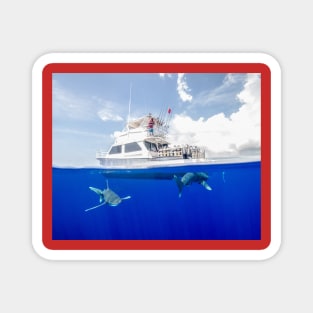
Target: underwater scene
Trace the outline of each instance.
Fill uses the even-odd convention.
[[[78,169],[53,167],[52,180],[52,240],[261,240],[261,162],[248,162],[246,163],[198,165],[146,169],[108,170],[97,168],[82,168]]]

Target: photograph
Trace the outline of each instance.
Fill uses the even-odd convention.
[[[155,250],[258,251],[268,249],[272,238],[271,205],[271,72],[267,64],[251,62],[241,63],[213,62],[94,62],[51,62],[42,68],[42,202],[42,242],[45,249],[54,250]]]
[[[260,94],[261,78],[259,73],[94,73],[64,73],[52,75],[53,181],[52,193],[53,197],[53,239],[62,240],[244,240],[260,240],[260,218],[261,208],[260,169],[261,133]]]

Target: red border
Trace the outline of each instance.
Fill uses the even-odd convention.
[[[53,250],[259,250],[267,248],[271,240],[271,127],[271,73],[269,67],[262,63],[155,63],[51,63],[44,68],[42,74],[42,89],[43,93],[42,104],[43,108],[42,113],[43,147],[42,156],[43,160],[42,177],[43,198],[42,209],[42,238],[45,248]],[[52,77],[52,73],[261,73],[261,79],[261,240],[256,240],[52,240]]]

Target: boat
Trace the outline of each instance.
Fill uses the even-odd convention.
[[[206,157],[204,148],[189,144],[173,144],[169,142],[167,138],[170,118],[170,109],[165,118],[152,116],[151,113],[145,116],[128,121],[123,131],[116,133],[114,142],[108,151],[97,151],[96,158],[100,163],[100,165],[108,169],[154,168],[158,167],[177,166],[193,164],[209,163]]]

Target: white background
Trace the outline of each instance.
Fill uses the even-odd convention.
[[[312,273],[311,230],[313,205],[310,200],[312,168],[311,127],[312,100],[311,95],[312,52],[311,36],[312,22],[310,5],[308,1],[286,2],[221,1],[212,3],[205,1],[116,1],[112,4],[104,1],[61,1],[45,2],[31,0],[5,2],[0,5],[1,77],[1,193],[2,203],[0,212],[1,264],[0,281],[1,293],[0,312],[186,312],[275,312],[287,309],[300,312],[312,312],[311,289]],[[47,261],[39,257],[33,250],[31,244],[31,72],[33,64],[39,56],[51,52],[114,52],[118,51],[215,52],[265,52],[277,59],[281,65],[283,77],[282,82],[283,153],[282,162],[283,211],[282,245],[279,253],[267,261],[252,262],[113,262]]]

